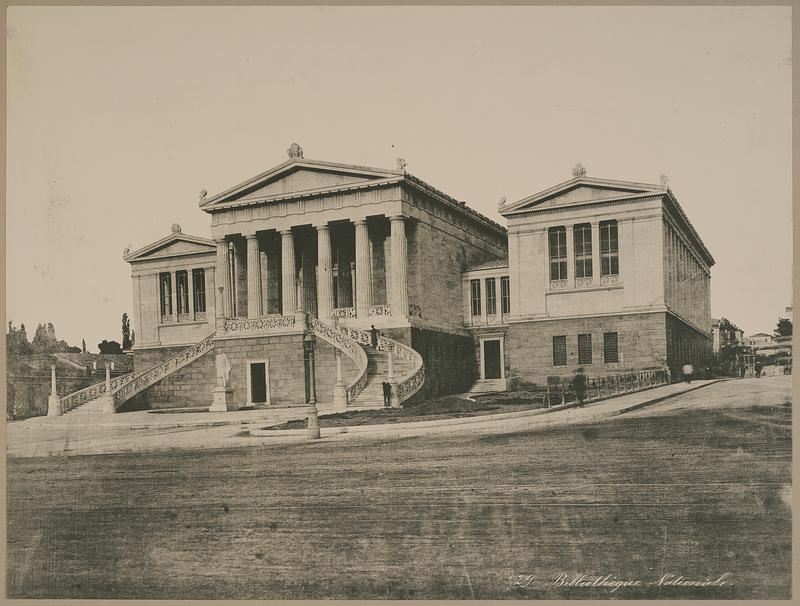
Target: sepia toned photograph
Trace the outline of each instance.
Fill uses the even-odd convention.
[[[286,600],[788,600],[792,598],[792,6],[11,6],[6,13],[6,599]]]

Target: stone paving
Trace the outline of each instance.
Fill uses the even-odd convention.
[[[259,431],[266,426],[305,417],[305,408],[278,408],[274,409],[216,413],[154,414],[146,411],[93,417],[83,416],[52,418],[45,417],[9,423],[7,427],[7,454],[14,457],[161,451],[178,449],[211,448],[286,444],[305,441],[305,430]],[[693,401],[699,406],[724,406],[726,392],[746,390],[756,397],[768,386],[786,390],[787,398],[791,398],[791,377],[721,381],[695,381],[690,385],[678,383],[620,396],[590,404],[547,410],[535,410],[446,420],[321,429],[322,442],[386,439],[455,432],[488,434],[509,433],[566,424],[609,419],[620,414],[648,414]],[[321,415],[334,413],[329,409],[320,409]]]

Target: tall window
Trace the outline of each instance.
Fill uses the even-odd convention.
[[[206,299],[205,280],[204,269],[194,269],[192,278],[194,294],[194,312],[206,312]]]
[[[599,223],[600,240],[601,276],[619,275],[618,252],[618,232],[616,220],[604,221]]]
[[[505,276],[500,278],[501,290],[501,313],[506,314],[512,313],[510,311],[510,286],[509,277]]]
[[[473,317],[481,315],[481,289],[480,280],[470,280],[471,300],[471,313]]]
[[[618,332],[608,332],[604,334],[604,363],[616,363],[619,361],[618,344]]]
[[[567,257],[566,230],[564,226],[550,227],[548,231],[550,264],[550,280],[560,280],[567,279]]]
[[[553,366],[563,366],[567,364],[566,340],[566,336],[562,335],[562,336],[552,336],[553,348]]]
[[[189,312],[188,297],[188,274],[186,270],[176,271],[176,285],[178,314],[185,314]]]
[[[575,266],[575,274],[576,278],[585,278],[592,277],[593,273],[592,268],[592,242],[591,225],[587,223],[575,225],[573,230],[574,240]]]
[[[161,316],[168,316],[172,315],[172,286],[171,275],[168,273],[162,273],[160,276],[160,300]]]
[[[584,364],[588,365],[592,363],[592,343],[591,334],[578,334],[578,360],[579,364]]]
[[[496,280],[493,278],[486,278],[486,313],[490,315],[497,314]]]

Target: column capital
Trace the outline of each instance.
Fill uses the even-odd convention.
[[[319,232],[320,231],[327,231],[329,230],[329,226],[327,222],[326,222],[318,224],[314,224],[315,229]]]
[[[403,215],[391,215],[389,218],[391,222],[403,222],[408,218]]]
[[[293,234],[291,228],[286,228],[288,229],[284,229],[278,230],[278,233],[282,236],[288,236]]]
[[[359,218],[357,219],[353,219],[352,222],[355,225],[366,225],[367,223],[366,218]]]
[[[226,236],[221,236],[223,237],[219,237],[213,238],[214,243],[218,245],[225,244],[227,243]]]
[[[252,240],[257,239],[257,235],[255,231],[251,232],[253,233],[243,233],[244,237],[248,240]]]

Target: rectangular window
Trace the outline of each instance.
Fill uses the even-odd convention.
[[[582,365],[588,365],[592,364],[592,341],[591,334],[578,334],[578,362]]]
[[[604,363],[619,363],[618,344],[618,332],[608,332],[604,334]]]
[[[178,314],[185,314],[189,312],[188,274],[186,270],[176,271],[176,285]]]
[[[172,287],[171,274],[167,273],[162,273],[160,276],[160,302],[161,316],[172,316]]]
[[[616,219],[608,221],[603,221],[599,223],[600,240],[601,276],[619,275],[618,252],[618,232]]]
[[[510,314],[510,286],[509,277],[501,277],[500,281],[501,287],[501,310],[503,314]]]
[[[496,288],[496,281],[493,277],[486,279],[486,313],[489,315],[494,315],[497,313]]]
[[[480,280],[470,280],[471,300],[471,315],[474,317],[481,315],[481,285]]]
[[[587,223],[575,225],[573,229],[575,262],[575,278],[589,278],[593,276],[592,263],[592,240],[591,225]]]
[[[567,365],[566,336],[552,336],[553,346],[553,366],[562,366]]]
[[[566,228],[563,226],[549,228],[548,233],[550,265],[550,280],[563,280],[567,279],[567,257]]]
[[[194,269],[192,277],[194,294],[194,312],[198,312],[202,313],[206,311],[206,299],[205,280],[204,269]]]

